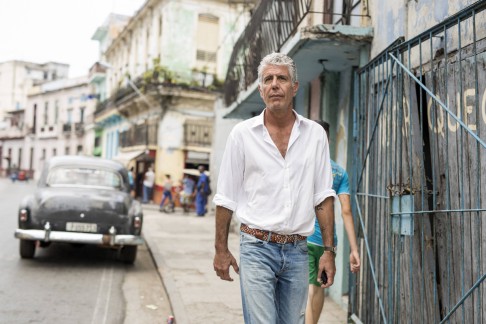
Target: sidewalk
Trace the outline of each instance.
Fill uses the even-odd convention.
[[[214,243],[214,214],[210,213],[203,217],[196,217],[194,212],[183,214],[179,208],[175,213],[160,213],[157,205],[144,205],[144,216],[143,235],[150,251],[153,256],[170,300],[177,324],[202,323],[243,323],[238,275],[231,269],[232,282],[220,280],[216,275],[213,269]],[[346,323],[346,311],[336,304],[328,297],[319,324]],[[227,244],[237,260],[239,259],[239,236],[231,232]]]

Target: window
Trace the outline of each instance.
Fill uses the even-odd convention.
[[[45,160],[46,158],[46,149],[42,149],[42,153],[41,160]]]
[[[54,124],[57,124],[58,123],[59,113],[59,104],[58,100],[56,100],[54,106],[55,106],[54,111]]]
[[[57,154],[57,149],[55,148],[53,148],[52,152],[52,156],[56,156]]]
[[[37,114],[36,116],[37,112],[37,104],[34,104],[33,107],[33,134],[37,133],[36,132],[36,120]]]
[[[81,107],[80,110],[80,123],[83,124],[84,122],[84,117],[85,107]]]
[[[43,121],[43,125],[47,126],[48,124],[48,102],[45,102],[44,107]]]
[[[67,111],[67,122],[68,124],[72,124],[72,113],[73,109],[71,108],[70,107]]]
[[[216,67],[218,43],[219,39],[219,18],[211,14],[199,14],[198,20],[196,56],[196,69],[203,71],[204,70],[209,73],[215,73]]]
[[[50,170],[46,180],[49,185],[55,187],[64,187],[75,186],[103,188],[119,188],[123,185],[123,180],[121,176],[118,172],[112,170],[91,168],[84,168],[72,166],[59,166]]]
[[[69,155],[70,153],[70,149],[67,145],[65,148],[65,155]]]

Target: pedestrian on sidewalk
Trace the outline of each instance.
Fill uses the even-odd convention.
[[[210,188],[209,179],[205,171],[205,166],[201,164],[198,168],[200,175],[197,183],[196,204],[196,210],[197,216],[204,217],[207,211],[207,207],[208,197],[210,194]]]
[[[229,135],[221,163],[217,191],[213,201],[216,205],[216,228],[214,270],[222,280],[232,281],[229,270],[230,266],[239,274],[245,323],[270,323],[289,324],[304,323],[308,286],[308,258],[306,237],[313,233],[315,214],[319,221],[325,247],[333,247],[334,212],[333,205],[335,194],[332,188],[332,176],[328,142],[324,130],[316,123],[297,114],[293,107],[293,99],[298,89],[297,73],[293,59],[281,53],[272,53],[263,58],[258,69],[259,92],[266,106],[260,115],[244,121],[235,126]],[[234,212],[240,223],[240,266],[229,249],[227,241],[231,219]],[[320,260],[318,276],[325,270],[329,281],[321,287],[330,287],[333,283],[335,271],[334,254],[324,253]]]
[[[187,213],[190,209],[194,195],[195,195],[195,182],[191,177],[190,175],[184,173],[184,177],[182,181],[182,190],[180,198],[181,204],[183,208],[184,213]]]
[[[153,188],[155,180],[155,174],[154,174],[152,166],[150,166],[144,176],[143,185],[143,198],[142,203],[148,203],[152,201]]]
[[[172,196],[172,187],[173,185],[170,174],[166,174],[165,176],[165,180],[163,186],[163,197],[160,204],[159,209],[161,211],[163,211],[164,206],[167,199],[169,200],[170,205],[173,210],[174,206],[174,202]]]
[[[331,252],[323,246],[321,233],[317,219],[315,221],[315,231],[307,240],[308,244],[309,262],[309,288],[305,323],[314,324],[318,323],[324,305],[325,297],[324,290],[321,285],[317,280],[319,261],[322,254],[328,251],[335,254],[337,246],[337,237],[334,229],[334,248]],[[332,173],[333,177],[333,189],[336,193],[340,201],[342,217],[350,245],[351,252],[349,258],[351,272],[355,273],[359,271],[360,267],[360,260],[354,227],[354,223],[351,208],[349,183],[347,172],[335,162],[331,160]],[[323,127],[329,140],[329,124],[321,120],[316,120],[317,123]]]

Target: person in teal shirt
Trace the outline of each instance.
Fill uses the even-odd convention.
[[[309,287],[308,296],[305,319],[305,323],[318,323],[319,318],[323,308],[325,296],[324,291],[317,277],[319,266],[319,260],[324,251],[321,232],[316,218],[314,233],[307,238],[309,261]],[[349,182],[347,172],[335,162],[331,159],[331,164],[333,180],[333,184],[332,188],[336,193],[340,201],[343,220],[348,237],[351,250],[350,257],[350,270],[354,273],[358,272],[360,268],[360,260],[354,228],[354,224],[351,209]],[[324,128],[329,139],[329,124],[324,121],[315,121]],[[337,247],[337,236],[334,228],[334,246]]]

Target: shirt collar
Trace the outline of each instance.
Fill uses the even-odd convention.
[[[264,126],[264,116],[265,110],[268,108],[265,108],[258,116],[254,117],[254,122],[253,120],[252,127]],[[297,113],[296,112],[295,110],[292,110],[296,118],[297,127],[300,127],[303,117]]]

